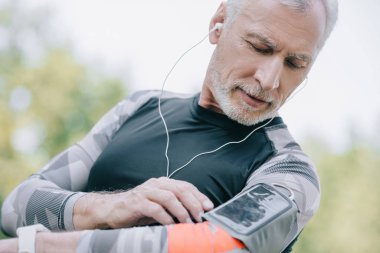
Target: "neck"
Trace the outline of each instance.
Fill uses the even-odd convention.
[[[202,89],[199,100],[198,104],[202,107],[207,109],[212,110],[219,113],[224,114],[215,98],[213,94],[211,82],[206,78],[203,84]]]

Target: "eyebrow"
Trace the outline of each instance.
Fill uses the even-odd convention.
[[[308,55],[304,54],[289,53],[287,57],[292,57],[305,62],[308,63],[312,62],[312,57]]]
[[[257,39],[262,43],[264,44],[274,51],[278,48],[277,44],[273,41],[259,33],[254,32],[250,32],[246,35],[249,37]],[[309,63],[313,61],[312,57],[306,54],[290,53],[289,53],[287,57],[291,57],[296,58],[303,61]]]
[[[277,47],[276,43],[272,41],[268,38],[258,33],[254,32],[250,32],[246,35],[249,37],[257,39],[261,42],[269,47],[274,50],[278,49],[277,48]]]

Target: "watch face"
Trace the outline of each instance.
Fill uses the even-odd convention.
[[[258,185],[242,195],[236,198],[217,209],[213,212],[219,221],[232,228],[236,231],[243,234],[250,233],[264,225],[283,213],[291,207],[290,200],[287,199],[271,187],[264,185]]]

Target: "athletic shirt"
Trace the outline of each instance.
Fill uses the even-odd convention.
[[[166,134],[164,126],[158,112],[158,97],[151,98],[126,120],[95,162],[90,172],[87,191],[103,191],[126,190],[141,184],[151,178],[166,176],[166,160],[165,156]],[[249,133],[267,122],[263,122],[253,126],[244,126],[230,119],[224,115],[202,107],[198,104],[199,94],[189,98],[179,98],[161,99],[161,105],[162,113],[166,121],[170,138],[168,153],[170,160],[170,173],[188,162],[191,158],[200,153],[213,150],[228,142],[241,140],[246,137]],[[260,128],[245,141],[241,143],[228,145],[213,153],[200,156],[195,159],[188,165],[174,174],[171,178],[186,181],[194,185],[203,193],[208,196],[215,206],[222,204],[240,192],[244,187],[249,176],[261,165],[275,153],[275,149],[264,128]],[[266,127],[285,127],[281,118],[276,116]]]
[[[193,157],[199,153],[213,150],[228,142],[242,140],[254,129],[263,126],[242,143],[228,145],[213,153],[199,156],[187,166],[174,174],[172,178],[190,182],[211,199],[216,206],[260,183],[275,186],[279,191],[287,189],[284,194],[293,193],[294,201],[298,208],[297,219],[283,236],[285,252],[290,252],[291,245],[318,208],[320,200],[320,185],[316,169],[309,158],[294,140],[280,118],[276,117],[267,126],[268,120],[254,126],[243,126],[223,115],[198,106],[199,96],[173,93],[164,91],[162,95],[162,111],[167,122],[170,136],[169,156],[170,160],[170,173],[189,161]],[[76,201],[84,195],[84,191],[102,191],[125,190],[136,186],[153,177],[166,176],[166,160],[165,156],[166,136],[163,123],[158,114],[158,97],[161,91],[139,91],[121,101],[102,117],[85,137],[53,158],[42,168],[15,188],[4,201],[1,216],[1,228],[10,235],[15,236],[18,227],[40,223],[53,231],[74,231],[73,212]],[[99,237],[83,241],[91,243],[79,252],[91,251],[108,252],[117,245],[135,246],[145,250],[148,245],[156,245],[167,242],[169,226],[148,227],[142,232],[139,228],[131,229],[91,231],[91,234],[100,232]],[[272,237],[264,238],[263,245],[271,244]],[[257,245],[246,242],[248,248],[256,249]],[[230,234],[229,228],[223,227]],[[116,242],[116,237],[123,241]],[[148,237],[141,237],[142,233]],[[128,231],[128,236],[123,235]]]

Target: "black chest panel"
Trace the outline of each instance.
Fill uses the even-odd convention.
[[[87,191],[103,191],[124,190],[132,188],[153,177],[159,177],[166,176],[166,160],[165,155],[166,135],[163,123],[159,116],[157,106],[157,99],[151,99],[126,121],[96,161],[90,173]],[[216,206],[224,203],[242,190],[250,174],[276,152],[266,136],[264,129],[260,129],[249,137],[245,142],[238,144],[231,144],[213,153],[200,156],[172,176],[173,179],[183,180],[191,183],[211,199]],[[161,105],[163,114],[167,123],[170,139],[168,154],[170,161],[170,169],[169,174],[186,163],[197,154],[213,150],[228,142],[241,140],[261,124],[251,127],[243,126],[229,119],[225,116],[203,108],[198,105],[198,96],[186,99],[174,99],[162,100]],[[268,125],[282,124],[281,118],[276,118]]]

